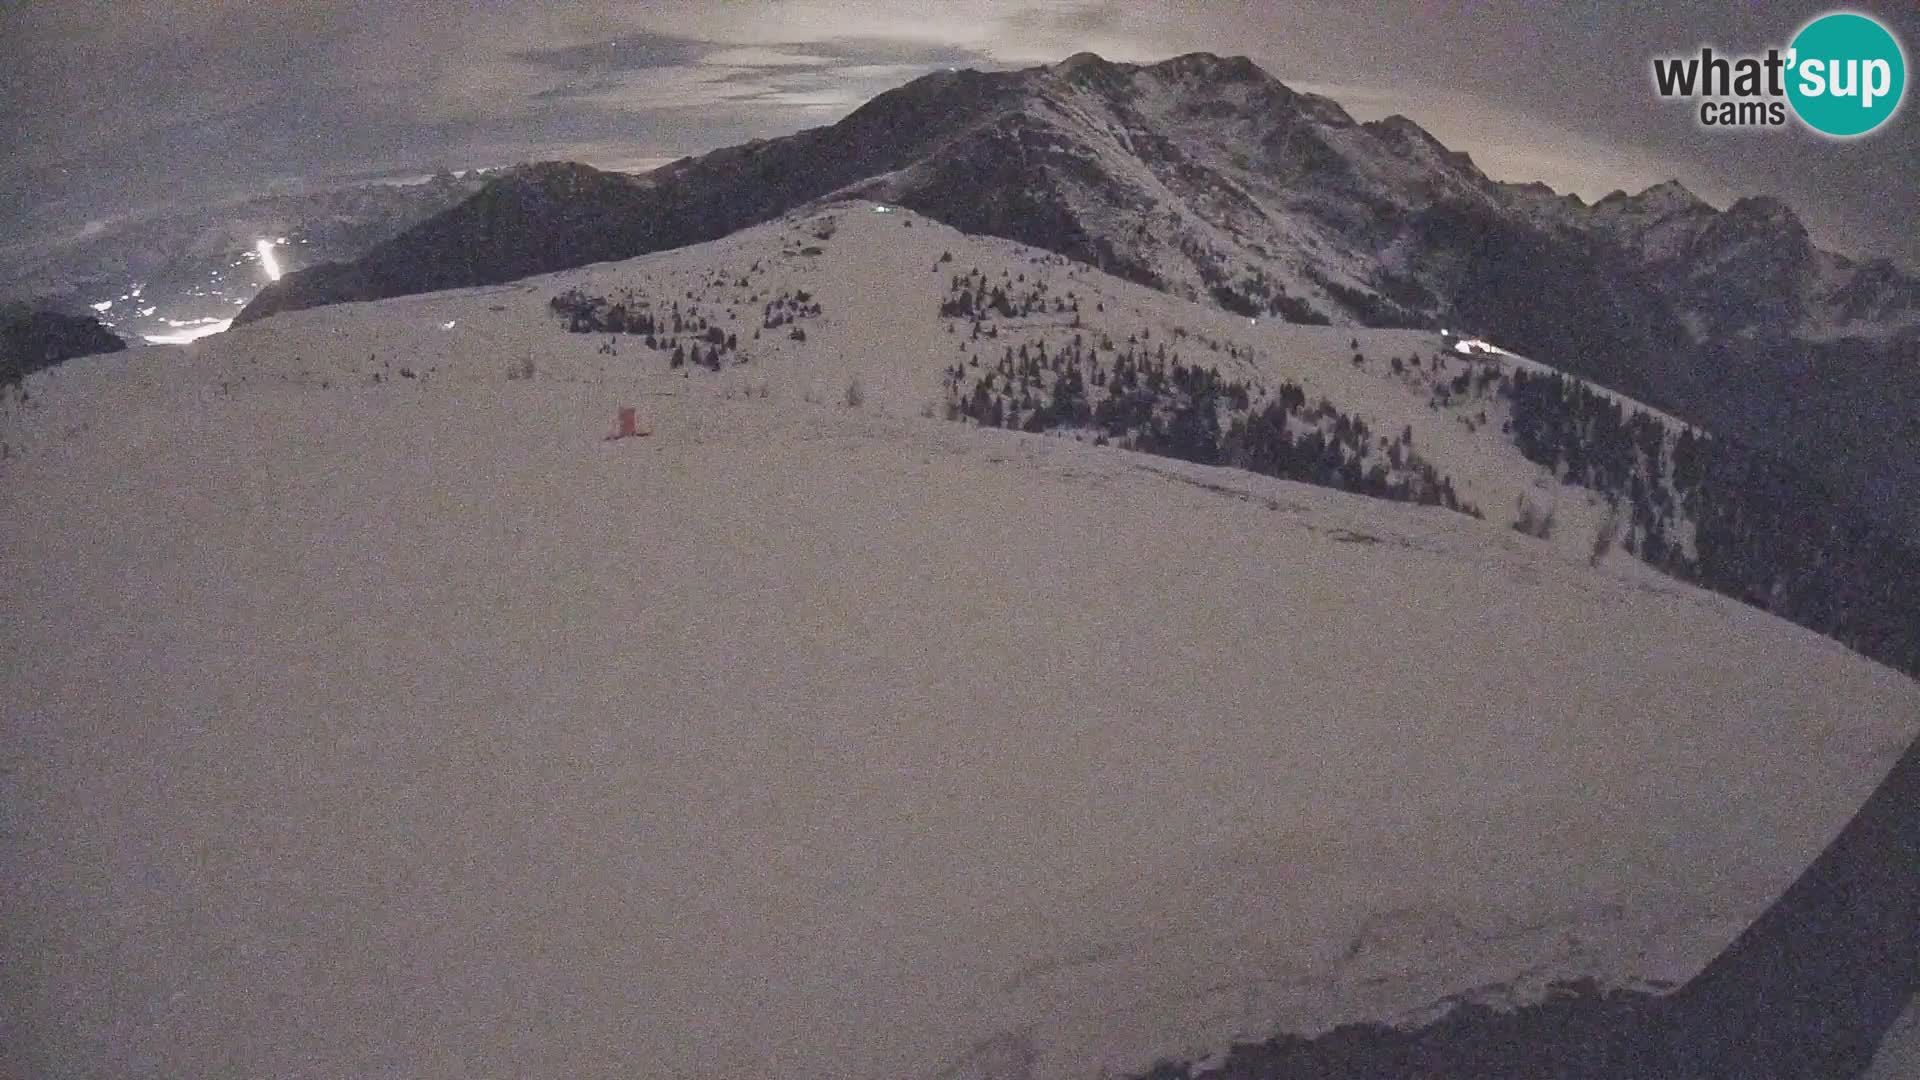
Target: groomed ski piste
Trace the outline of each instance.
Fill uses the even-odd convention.
[[[1429,404],[1431,387],[1387,370],[1385,358],[1442,350],[1437,334],[1256,323],[1136,287],[1011,243],[964,236],[904,212],[844,203],[678,251],[501,286],[290,313],[190,344],[82,359],[31,377],[0,418],[12,657],[5,673],[8,896],[2,1072],[12,1075],[1097,1077],[1359,1019],[1418,1024],[1461,1002],[1520,1005],[1569,980],[1655,991],[1682,983],[1726,946],[1833,837],[1920,729],[1920,686],[1826,639],[1592,546],[1604,503],[1541,474],[1489,423]],[[1137,335],[1270,389],[1287,380],[1415,446],[1486,519],[1104,446],[944,420],[944,370],[1012,344],[938,315],[953,276],[975,270],[1073,292],[1079,324],[998,328],[1028,341]],[[625,291],[736,335],[719,371],[670,361],[632,336],[569,332],[553,298]],[[1554,499],[1564,525],[1546,540],[1507,527],[1520,498]],[[769,302],[805,291],[807,315],[769,329]],[[609,440],[619,408],[635,408],[640,435]]]

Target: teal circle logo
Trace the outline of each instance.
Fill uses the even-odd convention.
[[[1787,94],[1793,108],[1805,124],[1826,135],[1845,138],[1865,134],[1882,125],[1897,112],[1905,92],[1906,59],[1898,40],[1878,21],[1857,13],[1841,12],[1819,17],[1802,28],[1790,46]]]

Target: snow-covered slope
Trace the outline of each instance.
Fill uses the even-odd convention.
[[[1916,732],[1920,687],[1815,635],[1615,557],[1516,534],[1503,512],[1539,475],[1467,407],[1428,407],[1434,392],[1385,357],[1437,351],[1433,335],[1255,324],[904,214],[849,204],[681,251],[503,286],[287,314],[189,345],[80,360],[35,376],[0,420],[11,665],[5,673],[9,1000],[19,1001],[0,1070],[27,1075],[1088,1076],[1344,1019],[1425,1017],[1450,1000],[1523,1001],[1564,977],[1655,987],[1683,980],[1729,941],[1832,836]],[[1073,334],[1145,337],[1266,387],[1289,380],[1427,454],[1489,521],[1074,441],[943,421],[948,366]],[[569,334],[554,297],[624,295],[735,335],[718,372],[670,363],[635,335]],[[994,338],[937,312],[955,276],[976,269],[1075,299],[1080,311],[992,320]],[[637,407],[644,438],[605,441],[619,407]]]
[[[1920,1002],[1915,1002],[1891,1029],[1868,1071],[1863,1075],[1862,1080],[1907,1080],[1920,1075]]]
[[[1559,522],[1550,540],[1570,553],[1587,553],[1609,512],[1598,494],[1562,484],[1520,455],[1502,429],[1509,406],[1484,386],[1457,397],[1440,391],[1465,373],[1541,368],[1507,353],[1468,360],[1438,333],[1297,325],[1274,319],[1248,319],[1116,279],[1048,252],[989,237],[967,236],[899,207],[853,201],[799,213],[713,243],[430,300],[385,302],[375,322],[289,313],[233,337],[196,344],[193,386],[261,378],[340,382],[395,376],[403,360],[430,381],[496,384],[506,360],[537,353],[537,365],[562,378],[639,378],[666,391],[747,395],[774,388],[817,402],[840,401],[856,381],[871,407],[902,415],[939,414],[952,394],[944,375],[960,365],[965,383],[992,369],[1009,351],[1044,345],[1057,354],[1076,340],[1108,364],[1124,351],[1213,369],[1269,395],[1288,381],[1301,387],[1310,406],[1324,400],[1368,424],[1375,436],[1371,461],[1385,460],[1387,442],[1407,434],[1407,448],[1452,479],[1461,500],[1499,524],[1511,523],[1523,499]],[[569,320],[550,311],[549,301],[568,294],[651,310],[659,324],[657,350],[631,334],[558,334]],[[977,337],[968,318],[938,317],[958,275],[1021,295],[1044,289],[1044,310],[1016,318],[987,317]],[[693,346],[695,315],[737,339],[718,372],[669,368],[667,339]],[[804,294],[820,311],[770,328],[767,313]],[[297,356],[299,362],[276,373],[248,375],[263,351]],[[690,329],[673,336],[666,329],[669,308],[684,312]],[[1631,402],[1631,411],[1654,414],[1676,438],[1684,424]]]

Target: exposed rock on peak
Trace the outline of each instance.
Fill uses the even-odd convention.
[[[1638,226],[1644,226],[1670,217],[1713,212],[1713,208],[1675,179],[1651,186],[1634,196],[1616,190],[1594,204],[1596,219],[1603,222],[1623,222]]]
[[[1384,138],[1418,142],[1432,147],[1443,154],[1450,152],[1438,139],[1416,122],[1401,114],[1396,114],[1362,125]]]
[[[1484,182],[1485,178],[1467,153],[1451,150],[1416,122],[1403,115],[1395,114],[1360,126],[1405,157],[1424,163],[1436,172],[1454,172]]]
[[[1150,70],[1163,74],[1204,77],[1227,81],[1258,81],[1272,78],[1244,55],[1224,57],[1208,52],[1193,52],[1174,57],[1151,66]]]
[[[1737,200],[1726,212],[1724,220],[1731,225],[1783,234],[1804,240],[1808,234],[1803,224],[1791,208],[1779,199],[1768,196],[1754,196]]]
[[[1093,90],[1113,98],[1122,99],[1132,96],[1131,75],[1139,69],[1133,66],[1111,62],[1092,52],[1080,52],[1050,69],[1059,81]]]
[[[1081,51],[1070,56],[1053,67],[1055,71],[1062,74],[1070,74],[1091,70],[1111,69],[1113,65],[1095,52],[1089,51]]]
[[[1671,179],[1649,187],[1634,197],[1634,201],[1646,206],[1666,209],[1683,210],[1703,207],[1708,205],[1677,179]]]

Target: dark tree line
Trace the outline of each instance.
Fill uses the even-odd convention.
[[[1450,481],[1412,451],[1411,431],[1389,438],[1372,432],[1364,420],[1345,414],[1324,398],[1310,407],[1304,389],[1289,381],[1256,404],[1256,391],[1244,381],[1224,378],[1216,367],[1186,364],[1162,342],[1148,352],[1144,333],[1130,337],[1123,352],[1106,337],[1091,346],[1081,334],[1049,354],[1045,341],[1006,347],[998,362],[984,367],[978,357],[946,371],[950,418],[1034,432],[1076,428],[1094,433],[1097,443],[1112,443],[1147,453],[1205,464],[1221,465],[1385,499],[1440,506],[1479,517],[1479,509],[1461,500]]]
[[[1245,317],[1253,317],[1263,314],[1280,318],[1286,322],[1311,325],[1330,325],[1331,320],[1302,298],[1289,295],[1281,284],[1270,280],[1257,268],[1243,281],[1236,284],[1203,264],[1199,264],[1211,298],[1226,311]]]
[[[1673,546],[1672,535],[1680,516],[1675,493],[1684,496],[1688,488],[1667,482],[1675,467],[1666,448],[1666,424],[1645,412],[1628,413],[1619,400],[1559,374],[1535,375],[1523,369],[1500,377],[1499,389],[1510,399],[1512,440],[1525,457],[1554,471],[1566,483],[1586,487],[1630,508],[1630,530],[1625,546],[1644,560],[1663,569],[1675,569],[1680,554]],[[1675,453],[1695,467],[1701,442],[1689,429],[1681,437],[1682,448]]]
[[[702,367],[718,372],[732,353],[735,364],[747,362],[739,352],[738,335],[709,320],[695,303],[683,309],[677,300],[660,309],[645,297],[627,289],[616,298],[586,295],[576,288],[551,298],[550,311],[565,318],[568,332],[610,335],[599,351],[615,356],[618,337],[639,337],[646,348],[668,355],[669,368]],[[821,304],[806,290],[784,291],[767,301],[762,312],[762,329],[790,326],[788,337],[804,342],[805,334],[797,322],[821,315]],[[743,288],[748,279],[740,277],[735,283]]]
[[[1050,314],[1078,316],[1079,302],[1072,292],[1050,297],[1046,281],[1036,278],[1029,282],[1024,272],[1016,276],[1003,274],[1003,281],[990,282],[983,272],[976,268],[963,275],[951,275],[947,297],[939,305],[939,315],[944,318],[963,318],[977,321],[992,316],[1008,319]]]
[[[1344,414],[1323,398],[1311,412],[1305,408],[1305,395],[1290,382],[1262,408],[1234,419],[1221,444],[1225,462],[1252,471],[1389,500],[1437,506],[1482,518],[1479,508],[1460,499],[1450,480],[1413,452],[1410,429],[1385,442],[1384,451],[1378,453],[1375,438],[1364,420]],[[1291,433],[1297,419],[1309,420],[1313,425],[1298,438]]]
[[[822,307],[807,290],[789,293],[785,291],[769,300],[763,308],[762,329],[773,329],[805,319],[820,316]]]
[[[1625,418],[1619,403],[1572,379],[1515,372],[1504,386],[1512,401],[1512,436],[1525,457],[1631,507],[1633,527],[1626,546],[1641,558],[1687,581],[1762,609],[1837,640],[1868,657],[1920,678],[1920,554],[1902,535],[1858,510],[1785,458],[1724,438],[1706,438],[1684,430],[1669,448],[1663,423],[1644,413]],[[1673,539],[1682,519],[1693,524],[1691,554]]]

